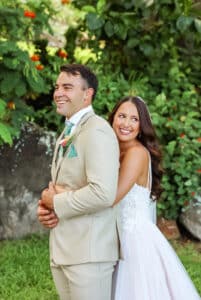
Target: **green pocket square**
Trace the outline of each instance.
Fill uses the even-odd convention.
[[[69,147],[69,150],[67,156],[68,158],[72,158],[77,156],[77,152],[74,145],[72,143]]]

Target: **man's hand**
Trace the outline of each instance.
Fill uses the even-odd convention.
[[[54,207],[53,202],[53,198],[56,193],[56,191],[52,182],[49,183],[49,188],[47,188],[43,190],[41,195],[42,205],[51,210],[53,210]]]
[[[55,194],[65,192],[67,189],[59,185],[54,186],[52,182],[50,182],[49,185],[49,187],[43,190],[41,195],[41,199],[39,200],[37,212],[38,218],[41,224],[47,228],[53,228],[57,225],[59,220],[53,209],[54,208],[53,203],[53,199]]]
[[[45,227],[48,228],[54,228],[57,224],[59,220],[57,216],[54,211],[47,208],[42,204],[42,200],[39,200],[38,205],[37,214],[39,222]]]

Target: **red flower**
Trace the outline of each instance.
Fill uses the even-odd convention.
[[[63,50],[59,49],[57,53],[58,56],[62,58],[67,58],[68,54],[65,50]]]
[[[60,145],[64,147],[66,146],[70,139],[71,141],[72,137],[73,136],[67,136],[59,142]]]
[[[69,4],[70,2],[70,0],[61,0],[61,3],[64,4]]]
[[[183,134],[182,132],[180,135],[181,138],[184,138],[185,136],[184,132]]]
[[[14,110],[15,108],[15,103],[13,101],[9,101],[7,104],[7,108],[11,110]]]
[[[195,192],[192,192],[191,195],[194,196],[195,194]]]
[[[68,140],[64,139],[60,142],[60,146],[61,144],[64,148],[66,145]]]
[[[201,142],[201,137],[197,138],[197,141],[200,142]]]
[[[201,169],[199,169],[198,168],[197,173],[201,173]]]
[[[39,70],[39,71],[44,69],[44,66],[40,64],[38,64],[37,66],[36,64],[36,69]]]
[[[36,54],[35,54],[31,56],[31,60],[34,61],[40,61],[40,56]]]
[[[36,16],[35,12],[27,10],[24,11],[24,16],[30,18],[35,18]]]

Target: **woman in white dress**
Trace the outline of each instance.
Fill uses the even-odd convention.
[[[152,123],[145,102],[139,97],[124,97],[115,107],[110,116],[109,120],[118,138],[120,149],[120,170],[117,196],[114,205],[119,203],[120,207],[121,237],[121,247],[123,259],[119,261],[115,276],[114,291],[113,300],[198,300],[200,297],[187,273],[172,247],[157,227],[155,223],[156,207],[155,203],[161,192],[160,182],[162,175],[162,171],[160,167],[161,155]]]

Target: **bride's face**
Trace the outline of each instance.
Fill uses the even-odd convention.
[[[119,141],[122,142],[126,142],[135,141],[140,131],[140,126],[139,115],[136,107],[132,102],[126,101],[128,102],[125,102],[120,106],[115,114],[113,122],[113,128],[116,134]]]

